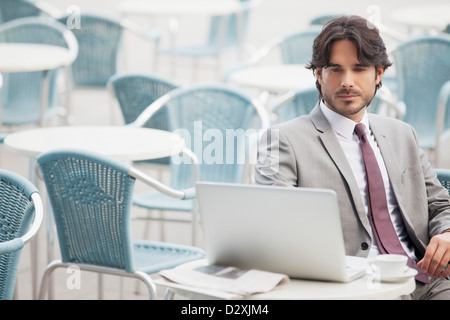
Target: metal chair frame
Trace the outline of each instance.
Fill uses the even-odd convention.
[[[40,229],[43,219],[43,205],[41,197],[36,187],[29,181],[16,173],[4,169],[0,169],[0,179],[2,186],[0,189],[0,194],[4,200],[9,199],[11,202],[8,207],[12,214],[24,214],[18,205],[19,201],[19,197],[25,197],[33,207],[33,220],[23,235],[15,236],[12,233],[8,240],[0,243],[0,258],[4,256],[6,260],[0,259],[5,262],[9,261],[6,271],[8,280],[4,284],[5,286],[1,288],[0,299],[12,299],[14,295],[14,289],[16,284],[17,270],[11,260],[16,259],[16,263],[19,263],[22,248],[34,238]],[[5,229],[11,228],[15,233],[20,230],[14,230],[18,226],[17,223],[23,219],[28,219],[31,217],[23,217],[14,221],[16,219],[9,219],[4,216],[0,218],[6,220]],[[3,206],[1,211],[5,214],[4,210],[7,206]],[[37,252],[31,252],[33,258]],[[2,190],[6,190],[7,194],[3,194]],[[16,257],[8,256],[16,254]]]
[[[118,172],[127,172],[127,180],[140,181],[152,188],[171,197],[179,199],[191,199],[194,195],[193,191],[189,189],[183,190],[176,190],[167,186],[143,172],[129,165],[92,153],[82,151],[70,150],[57,150],[43,154],[38,159],[38,168],[46,163],[46,157],[55,155],[62,158],[72,156],[80,159],[89,161],[100,164]],[[143,282],[146,286],[149,292],[150,299],[156,299],[156,287],[148,273],[134,269],[132,256],[129,252],[127,267],[123,269],[74,261],[64,261],[64,259],[68,259],[67,254],[62,251],[63,261],[59,260],[55,260],[48,264],[43,276],[39,295],[39,299],[44,299],[48,290],[50,277],[54,270],[58,268],[63,268],[75,265],[82,270],[96,272],[100,274],[108,274],[135,278]],[[190,257],[178,262],[181,263],[191,261],[195,259],[199,259],[204,257],[204,253],[201,249],[179,245],[174,245],[167,243],[160,243],[142,240],[137,243],[143,246],[161,245],[161,249],[165,248],[176,251],[177,247],[190,253]],[[45,175],[53,175],[47,168],[44,172],[43,177],[46,184],[51,183],[51,179]],[[153,272],[157,272],[165,268],[157,265],[153,266],[149,265]],[[101,287],[99,288],[99,298],[103,299]],[[49,196],[51,201],[53,198],[51,193]],[[190,150],[185,150],[189,154]]]

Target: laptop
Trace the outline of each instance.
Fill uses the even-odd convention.
[[[346,256],[336,193],[332,190],[307,188],[291,188],[256,185],[198,182],[196,186],[198,206],[203,232],[205,252],[209,264],[232,266],[244,269],[256,269],[285,274],[291,278],[308,279],[339,282],[349,282],[365,274],[367,266],[367,259]]]

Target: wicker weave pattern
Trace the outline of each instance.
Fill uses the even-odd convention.
[[[169,244],[162,242],[134,241],[134,252],[136,269],[149,274],[155,273],[167,268],[169,266],[176,266],[185,262],[201,258],[201,254],[192,250],[192,247],[176,244]],[[155,262],[151,264],[147,262],[152,260]],[[158,259],[151,259],[154,257],[158,257]]]
[[[279,46],[281,53],[283,63],[288,64],[306,64],[310,61],[312,54],[312,46],[316,37],[317,37],[321,30],[321,26],[310,26],[310,28],[296,33],[291,34],[283,39]]]
[[[425,149],[431,149],[435,147],[436,139],[436,125],[438,113],[438,95],[440,90],[444,83],[450,80],[450,36],[445,34],[433,37],[427,36],[413,39],[399,46],[393,53],[394,62],[397,74],[398,88],[398,100],[403,101],[406,105],[406,113],[403,120],[414,127],[418,135],[421,147]],[[448,111],[444,123],[444,129],[450,128],[450,116]]]
[[[59,240],[62,248],[62,257],[64,262],[70,262],[75,261],[80,263],[104,265],[105,266],[131,270],[132,266],[128,265],[130,248],[128,216],[134,180],[124,172],[116,171],[108,166],[85,159],[72,157],[65,159],[59,159],[43,164],[41,168],[47,184],[52,205],[57,223]]]
[[[118,102],[121,109],[125,124],[128,124],[136,120],[137,117],[154,101],[170,91],[178,87],[178,85],[168,80],[155,76],[140,74],[120,74],[113,77],[108,81]],[[166,111],[163,109],[156,113],[147,124],[148,127],[158,129],[167,130],[167,119]]]
[[[184,137],[187,145],[194,151],[201,162],[200,169],[200,179],[206,181],[229,182],[242,182],[248,143],[243,139],[238,137],[238,133],[244,133],[251,128],[258,128],[258,124],[254,124],[256,109],[251,106],[251,101],[245,96],[236,91],[219,86],[200,86],[187,89],[181,89],[174,93],[167,105],[169,117],[169,131],[184,129],[180,132],[189,132],[189,137]],[[192,186],[191,166],[187,164],[171,166],[172,188],[183,189]]]
[[[108,85],[109,85],[120,107],[124,119],[125,125],[133,122],[149,105],[162,96],[172,90],[178,87],[178,85],[168,80],[155,76],[140,74],[119,74],[110,78]],[[168,130],[167,110],[163,108],[156,113],[145,125],[145,127],[163,130]],[[168,165],[170,162],[170,157],[165,157],[146,161],[144,162]]]
[[[8,181],[0,180],[0,244],[20,237],[29,229],[34,212],[34,206],[22,190],[12,183]],[[16,251],[0,255],[0,299],[11,299],[13,291],[23,244],[18,247]],[[0,179],[2,179],[2,172],[0,172]]]
[[[73,83],[76,87],[91,86],[95,86],[104,87],[110,77],[117,72],[117,66],[122,37],[123,29],[119,22],[106,18],[94,15],[84,14],[80,16],[80,26],[71,30],[77,39],[79,46],[79,52],[77,57],[72,66]],[[62,23],[66,24],[72,17],[66,16],[59,19]]]
[[[33,4],[27,1],[17,0],[0,0],[0,23],[4,23],[19,18],[33,16],[37,16],[42,15],[42,11],[41,11]]]

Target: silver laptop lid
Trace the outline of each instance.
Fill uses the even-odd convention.
[[[257,185],[200,182],[196,185],[198,202],[207,258],[210,264],[230,265],[247,269],[252,268],[282,273],[294,278],[300,278],[339,281],[348,281],[345,258],[345,253],[337,197],[335,191],[323,189],[272,187]]]

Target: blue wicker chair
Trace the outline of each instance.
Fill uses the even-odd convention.
[[[13,298],[19,264],[23,247],[34,237],[40,228],[43,217],[43,210],[42,201],[38,191],[34,185],[26,179],[15,173],[6,170],[0,169],[0,299],[4,300]]]
[[[74,62],[71,67],[72,80],[68,87],[68,99],[67,104],[72,105],[73,101],[72,95],[74,90],[87,89],[105,90],[109,79],[117,73],[121,71],[120,68],[121,55],[123,51],[123,35],[125,31],[138,35],[140,39],[150,42],[155,45],[155,50],[157,50],[159,45],[160,34],[157,29],[150,32],[145,32],[130,20],[118,20],[101,15],[84,13],[77,13],[77,20],[73,22],[73,15],[68,15],[58,18],[63,23],[70,26],[70,30],[74,33],[79,45],[79,52],[77,58]]]
[[[286,121],[302,115],[307,114],[314,108],[318,101],[318,90],[314,86],[309,89],[288,92],[275,99],[270,107],[272,115],[274,116],[273,123],[278,123]]]
[[[56,70],[31,72],[7,73],[3,73],[3,85],[1,94],[2,104],[2,125],[11,127],[16,126],[33,124],[44,125],[46,120],[56,115],[66,116],[64,108],[59,108],[59,93],[56,80],[61,68]],[[6,23],[0,24],[0,42],[17,43],[33,43],[54,45],[68,48],[74,60],[78,52],[77,42],[74,36],[65,26],[58,22],[40,17],[29,17],[12,20]],[[49,84],[48,103],[44,107],[45,113],[42,115],[41,108],[43,81],[48,79]]]
[[[135,121],[140,114],[151,104],[159,98],[170,91],[178,87],[178,85],[171,81],[155,75],[137,74],[116,74],[108,80],[108,88],[112,95],[117,101],[121,111],[123,118],[125,124],[129,124]],[[153,116],[151,121],[146,122],[147,127],[156,129],[167,130],[168,128],[167,112],[163,109]],[[158,159],[144,161],[148,163],[169,165],[169,157]]]
[[[108,87],[111,93],[118,103],[122,113],[125,125],[131,123],[145,110],[145,108],[162,96],[175,88],[179,87],[179,85],[172,81],[155,75],[147,74],[124,74],[120,73],[111,77],[108,82]],[[166,130],[168,126],[159,127],[160,123],[155,123],[149,127]]]
[[[4,23],[16,19],[26,17],[38,17],[36,16],[52,17],[47,12],[42,10],[36,3],[30,1],[24,0],[0,0],[0,23]]]
[[[204,257],[203,250],[193,247],[153,241],[135,240],[131,239],[130,215],[135,181],[138,180],[149,185],[159,191],[179,199],[186,199],[193,196],[191,190],[180,191],[169,188],[138,170],[130,166],[93,153],[70,150],[57,150],[40,155],[37,160],[47,189],[55,220],[62,260],[55,260],[48,265],[44,274],[39,295],[40,300],[45,298],[50,276],[56,268],[75,265],[82,269],[96,272],[136,278],[144,282],[149,290],[151,300],[155,298],[155,286],[149,275],[167,268],[171,268],[183,263]]]
[[[155,75],[137,74],[117,74],[110,78],[108,82],[108,88],[112,95],[118,102],[123,118],[125,124],[129,124],[136,120],[140,114],[144,111],[146,107],[168,92],[178,87],[178,85],[171,81]],[[168,122],[166,109],[162,109],[155,114],[150,121],[146,122],[146,127],[163,130],[168,130]],[[163,177],[163,172],[167,171],[170,163],[170,157],[166,157],[149,160],[137,161],[135,165],[144,164],[149,164],[155,166],[158,171],[158,180],[162,181]],[[149,222],[147,221],[143,237],[147,237],[149,233]]]
[[[70,28],[79,42],[79,53],[77,58],[72,65],[73,84],[75,88],[80,87],[92,87],[105,88],[109,78],[118,72],[119,60],[122,48],[122,38],[124,30],[133,32],[158,45],[160,33],[145,33],[129,20],[118,20],[101,15],[80,13],[77,17],[79,26],[75,24]],[[71,25],[72,17],[70,14],[59,18],[60,22]]]
[[[392,53],[396,74],[398,89],[398,102],[405,107],[406,113],[403,120],[414,127],[418,135],[420,147],[432,153],[432,161],[438,166],[437,159],[439,159],[439,142],[442,132],[450,128],[450,112],[447,110],[450,104],[450,35],[445,34],[434,36],[418,36],[400,44]]]
[[[192,150],[199,162],[198,171],[198,179],[205,181],[232,182],[243,182],[249,162],[248,157],[256,137],[256,129],[266,129],[269,124],[269,119],[264,107],[244,94],[227,85],[198,85],[173,90],[150,105],[132,125],[143,126],[150,120],[156,112],[163,108],[167,108],[169,123],[169,130],[179,134],[184,137],[188,148]],[[162,216],[150,218],[159,221],[178,221],[191,223],[192,229],[192,243],[196,244],[196,211],[193,202],[181,201],[153,192],[149,192],[135,195],[134,205],[151,210],[183,212],[193,212],[192,216],[188,219],[173,219]],[[172,159],[170,167],[171,177],[170,186],[175,189],[181,189],[192,187],[192,178],[191,165],[185,164],[184,159]],[[241,138],[228,135],[235,133],[246,134],[254,129],[253,134]],[[210,145],[202,139],[213,141]]]

